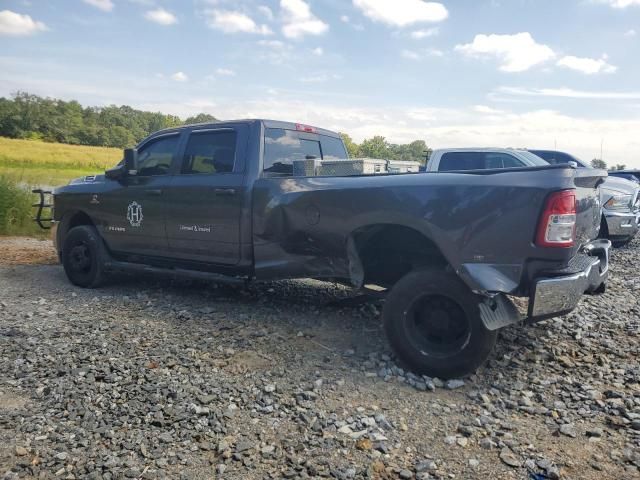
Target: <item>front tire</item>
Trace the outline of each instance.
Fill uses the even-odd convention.
[[[386,299],[383,311],[384,327],[389,341],[397,356],[414,372],[444,379],[460,377],[472,373],[487,360],[496,342],[497,332],[486,329],[480,316],[479,304],[480,300],[454,273],[438,269],[429,269],[409,273],[394,286]]]
[[[84,288],[96,288],[100,286],[104,283],[106,276],[104,270],[104,263],[106,256],[106,250],[102,239],[95,228],[96,227],[84,225],[72,228],[67,234],[63,244],[62,253],[62,263],[66,274],[70,282],[75,285]]]

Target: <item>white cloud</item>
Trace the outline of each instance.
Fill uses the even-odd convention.
[[[396,27],[404,27],[413,24],[423,22],[437,22],[444,21],[448,16],[448,12],[446,8],[442,3],[436,2],[429,2],[421,0],[353,0],[354,6],[361,10],[365,16],[369,17],[371,20],[384,23]]]
[[[188,80],[188,76],[184,73],[180,71],[179,71],[171,75],[171,79],[178,82],[187,82]]]
[[[446,54],[443,51],[435,48],[426,48],[418,51],[412,50],[405,50],[407,49],[401,51],[401,56],[408,60],[417,61],[421,60],[426,57],[442,57]]]
[[[319,74],[302,77],[298,80],[305,83],[321,83],[326,82],[332,80],[338,80],[342,78],[339,74],[333,74],[321,73]]]
[[[257,42],[259,46],[267,47],[275,49],[281,49],[285,47],[285,43],[279,40],[261,40]]]
[[[110,12],[114,7],[112,0],[82,0],[86,3],[97,8],[106,12]]]
[[[16,13],[9,10],[0,11],[0,35],[15,36],[28,36],[47,29],[46,25],[42,22],[33,20],[29,15]]]
[[[439,30],[437,27],[433,27],[428,29],[418,30],[411,32],[411,36],[412,38],[417,40],[430,37],[435,36],[439,34]]]
[[[401,51],[401,56],[406,59],[411,60],[418,60],[422,57],[416,52],[411,50],[406,50],[406,49]]]
[[[220,68],[216,69],[216,74],[220,76],[234,76],[236,75],[235,71],[227,68]]]
[[[640,6],[640,0],[598,0],[600,4],[601,2],[609,5],[614,8],[623,9],[632,6]]]
[[[609,74],[617,72],[617,67],[607,63],[606,56],[600,59],[584,58],[572,56],[565,56],[558,60],[557,65],[589,75],[604,73]]]
[[[634,37],[637,35],[637,31],[634,29],[629,29],[629,30],[625,32],[624,36],[627,37]]]
[[[481,34],[476,35],[472,43],[456,46],[455,49],[468,56],[475,57],[495,57],[501,61],[500,70],[513,73],[526,71],[535,66],[546,62],[554,58],[556,54],[549,46],[537,43],[528,31],[511,35],[503,35],[493,34],[489,35]]]
[[[312,53],[317,56],[322,56],[324,53],[324,51],[322,47],[319,47],[312,49]]]
[[[626,118],[622,117],[590,118],[563,114],[557,111],[540,109],[519,113],[472,107],[456,109],[423,107],[390,107],[349,106],[342,103],[332,103],[324,98],[318,100],[311,98],[288,97],[286,92],[278,90],[259,97],[240,102],[230,99],[219,102],[213,114],[220,118],[279,118],[348,133],[358,142],[376,135],[383,135],[392,143],[404,143],[419,139],[425,139],[431,148],[495,146],[541,148],[552,147],[556,140],[558,148],[570,152],[588,161],[600,152],[600,139],[605,138],[605,158],[615,158],[617,163],[640,166],[636,153],[640,147],[640,142],[627,132],[640,131],[640,121],[638,117]],[[194,104],[187,109],[184,103],[174,104],[174,111],[149,104],[147,109],[164,111],[185,116],[200,112]]]
[[[349,16],[345,15],[342,15],[340,18],[340,20],[344,23],[349,23],[350,21],[350,20]]]
[[[225,33],[248,33],[264,35],[269,35],[273,33],[267,25],[259,25],[251,18],[242,12],[236,11],[211,10],[206,12],[208,26],[212,28],[217,29]]]
[[[258,9],[265,18],[270,21],[274,19],[274,15],[271,9],[267,6],[261,5],[262,6],[258,6]]]
[[[314,15],[311,11],[309,5],[302,0],[280,0],[280,4],[282,11],[284,22],[282,30],[285,37],[295,39],[301,38],[307,35],[320,35],[325,33],[329,29],[328,25]]]
[[[290,63],[293,58],[293,49],[290,44],[279,40],[270,40],[264,39],[256,42],[258,46],[263,47],[256,52],[256,58],[261,61],[276,66],[281,66]]]
[[[446,54],[443,51],[435,48],[429,48],[425,50],[426,55],[431,56],[438,57],[442,57]]]
[[[156,9],[147,11],[144,16],[147,20],[151,21],[160,25],[167,26],[177,23],[178,21],[177,17],[172,13],[162,8],[158,8]]]
[[[598,91],[588,91],[576,90],[568,88],[533,88],[511,87],[500,87],[492,94],[493,96],[500,95],[534,97],[546,97],[559,98],[580,99],[603,100],[640,100],[640,91],[634,92]]]
[[[473,107],[473,110],[478,113],[489,115],[501,115],[505,113],[503,110],[495,109],[491,107],[483,105],[477,105]]]

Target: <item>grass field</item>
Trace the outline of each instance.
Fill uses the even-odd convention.
[[[37,199],[29,190],[36,186],[52,187],[65,184],[71,179],[90,174],[101,173],[106,169],[115,166],[122,157],[122,150],[113,148],[94,147],[49,143],[39,141],[11,139],[0,137],[0,234],[40,236],[46,234],[36,226],[32,220],[35,210],[30,206]]]
[[[113,148],[68,145],[64,144],[48,143],[39,141],[11,139],[0,137],[0,176],[26,185],[53,186],[67,183],[70,179],[85,175],[104,172],[105,169],[115,166],[122,157],[122,150]]]

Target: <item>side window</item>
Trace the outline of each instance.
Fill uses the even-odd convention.
[[[174,155],[176,151],[180,136],[177,134],[169,136],[162,137],[157,140],[153,140],[141,148],[138,153],[138,176],[150,176],[165,175],[169,173]]]
[[[293,161],[298,160],[313,159],[321,159],[320,141],[301,138],[299,132],[281,129],[265,129],[265,136],[264,159],[264,172],[269,176],[293,176]]]
[[[486,163],[486,167],[484,167],[488,169],[499,168],[509,168],[520,167],[524,166],[522,162],[516,158],[511,155],[506,154],[502,153],[485,153]]]
[[[560,152],[546,151],[535,151],[533,153],[542,158],[550,164],[552,165],[565,164],[573,160],[566,155]]]
[[[192,132],[190,136],[185,151],[182,167],[182,174],[216,174],[233,172],[235,160],[236,138],[236,132],[232,130],[221,130],[215,131]]]
[[[324,135],[321,135],[320,138],[321,139],[322,157],[323,160],[344,160],[348,158],[347,152],[341,139]]]
[[[475,152],[451,152],[443,154],[439,164],[438,171],[442,172],[447,171],[483,169],[485,168],[485,159],[483,154]]]
[[[563,164],[567,164],[570,162],[575,160],[568,155],[567,155],[561,152],[556,153],[557,162]]]

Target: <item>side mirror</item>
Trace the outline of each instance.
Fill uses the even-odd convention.
[[[133,148],[129,148],[124,150],[124,164],[125,170],[127,175],[137,175],[137,149]]]
[[[137,149],[124,149],[124,159],[119,165],[105,172],[105,177],[112,180],[121,181],[126,177],[130,175],[137,175]]]

